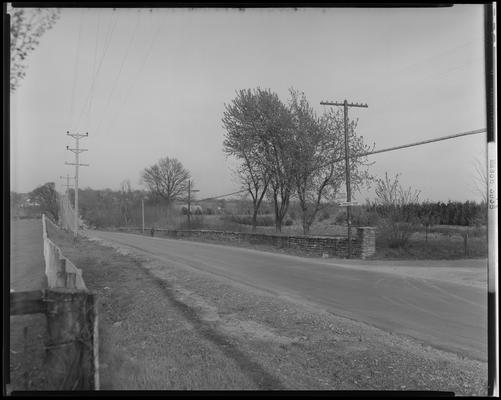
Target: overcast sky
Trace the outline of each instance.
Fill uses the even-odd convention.
[[[140,171],[165,156],[178,158],[191,173],[200,197],[218,195],[238,190],[239,186],[231,171],[232,163],[222,152],[223,130],[221,120],[225,104],[234,98],[236,89],[261,87],[274,90],[285,103],[290,86],[303,91],[318,113],[323,112],[322,100],[362,102],[369,104],[367,109],[350,109],[350,117],[359,118],[358,133],[379,149],[486,127],[485,109],[483,8],[479,5],[457,5],[451,8],[405,9],[248,9],[244,11],[219,9],[154,9],[152,13],[145,9],[63,9],[55,26],[42,37],[39,47],[29,56],[26,77],[11,98],[11,189],[25,193],[46,182],[55,181],[62,191],[60,175],[74,174],[74,168],[63,164],[73,161],[73,153],[66,151],[66,145],[74,145],[65,132],[89,132],[89,137],[80,141],[87,150],[80,159],[91,166],[81,168],[80,187],[118,189],[121,181],[129,179],[134,188],[140,188]],[[475,158],[485,163],[486,136],[481,134],[372,156],[371,174],[377,176],[400,173],[402,184],[421,190],[421,200],[479,200],[479,195],[473,190]],[[373,188],[354,195],[360,201],[373,197]]]

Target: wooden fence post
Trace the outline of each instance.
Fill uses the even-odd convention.
[[[56,390],[96,390],[95,378],[96,374],[94,359],[96,349],[94,333],[95,328],[96,305],[94,295],[84,291],[80,291],[60,289],[45,290],[46,313],[48,332],[48,341],[46,347],[46,357],[47,375],[51,386]]]

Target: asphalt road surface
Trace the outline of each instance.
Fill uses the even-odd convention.
[[[277,294],[291,297],[319,306],[331,313],[367,323],[387,331],[410,336],[434,347],[458,353],[482,361],[487,361],[487,289],[462,284],[367,270],[367,261],[363,262],[365,270],[337,265],[335,259],[320,259],[306,258],[209,243],[150,237],[114,232],[88,231],[88,235],[126,246],[162,261],[211,273]]]

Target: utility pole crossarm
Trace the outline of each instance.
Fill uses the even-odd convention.
[[[88,133],[82,134],[70,134],[68,130],[66,134],[68,136],[74,137],[72,138],[79,139],[85,137],[89,136],[88,135]]]
[[[86,151],[88,151],[88,149],[81,149],[71,148],[68,146],[67,145],[67,150],[71,151],[76,154],[76,153],[80,153]]]
[[[343,103],[337,102],[331,102],[321,101],[320,104],[322,105],[339,106],[343,106],[347,103],[346,105],[349,107],[355,107],[368,108],[368,106],[369,105],[360,103],[355,103],[342,102]]]

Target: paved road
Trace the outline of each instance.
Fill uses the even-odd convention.
[[[89,231],[89,235],[131,247],[167,263],[174,262],[178,265],[187,266],[215,274],[278,294],[291,296],[315,304],[332,313],[365,322],[388,331],[408,335],[438,348],[453,351],[483,361],[487,360],[487,322],[486,289],[455,283],[390,273],[367,270],[367,261],[359,263],[362,268],[353,268],[337,265],[335,260],[305,258],[235,247],[190,241],[148,237],[124,233]]]
[[[45,276],[45,270],[43,254],[43,246],[42,223],[41,219],[22,219],[20,220],[12,220],[10,228],[11,242],[10,251],[10,284],[11,290],[20,291],[36,290],[46,288],[47,284]]]

